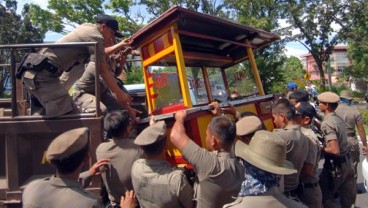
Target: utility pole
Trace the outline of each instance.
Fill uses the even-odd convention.
[[[328,79],[328,83],[329,91],[333,90],[332,89],[332,85],[331,74],[331,56],[329,56],[327,66]]]

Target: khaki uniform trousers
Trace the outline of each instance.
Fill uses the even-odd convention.
[[[354,177],[356,181],[357,179],[358,174],[357,169],[358,165],[360,161],[360,150],[358,138],[355,136],[353,137],[347,137],[347,139],[349,147],[351,161],[354,169]]]
[[[326,163],[320,175],[320,179],[319,183],[321,188],[322,194],[322,200],[324,208],[334,208],[335,204],[334,195],[337,193],[339,197],[340,201],[341,208],[349,208],[355,204],[356,196],[356,183],[354,179],[354,172],[351,161],[348,157],[346,161],[341,163],[341,172],[337,174],[331,174],[331,171],[326,169]]]
[[[68,92],[60,83],[57,73],[52,73],[44,69],[37,72],[30,70],[24,72],[23,79],[24,86],[28,89],[31,94],[34,95],[45,110],[46,116],[51,117],[60,116],[65,114],[69,114],[80,113],[77,107],[74,103]]]
[[[85,92],[77,91],[76,89],[76,91],[73,95],[73,99],[75,103],[79,108],[81,112],[86,113],[95,113],[96,111],[96,96]],[[119,104],[116,99],[112,94],[107,91],[105,92],[100,94],[100,100],[101,98],[100,107],[101,111],[103,115],[104,115],[111,111],[118,110],[123,110],[123,109]]]
[[[321,189],[318,183],[317,181],[317,183],[312,185],[313,186],[304,186],[303,193],[301,197],[300,197],[302,202],[311,208],[322,208],[322,194]]]

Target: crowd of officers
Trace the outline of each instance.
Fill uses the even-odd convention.
[[[52,141],[47,150],[46,157],[56,170],[55,176],[31,182],[24,190],[22,203],[24,207],[146,207],[286,207],[333,207],[337,204],[344,208],[354,206],[356,194],[357,165],[359,161],[359,147],[355,129],[356,124],[363,143],[363,154],[367,153],[366,139],[361,116],[358,111],[350,106],[351,98],[345,93],[341,97],[329,91],[318,95],[319,109],[324,115],[319,136],[314,132],[316,111],[308,101],[308,95],[290,85],[291,91],[286,98],[281,98],[274,102],[272,112],[276,129],[272,132],[266,131],[261,120],[255,115],[241,114],[232,106],[221,109],[217,103],[211,103],[213,117],[206,130],[206,147],[201,147],[188,136],[189,129],[184,125],[187,116],[185,111],[175,112],[175,122],[170,132],[167,131],[165,122],[152,120],[152,124],[136,136],[133,130],[137,111],[130,106],[131,99],[115,76],[114,63],[109,63],[107,58],[100,58],[101,90],[102,110],[108,112],[104,120],[104,128],[110,139],[100,144],[95,152],[89,152],[89,133],[87,128],[73,129],[60,135]],[[57,42],[97,42],[100,50],[92,54],[88,47],[43,49],[27,56],[17,72],[17,77],[21,79],[28,90],[41,108],[39,113],[50,117],[79,112],[88,112],[95,106],[94,87],[96,56],[109,57],[123,48],[131,45],[131,39],[125,39],[118,43],[114,44],[115,37],[123,37],[118,31],[118,22],[108,15],[98,15],[95,24],[89,23],[83,24]],[[189,177],[180,169],[167,162],[168,140],[180,151],[183,157],[191,166],[196,174]],[[85,189],[95,175],[101,175],[109,199],[103,201]],[[98,161],[88,171],[82,172],[85,163],[89,161],[91,154],[95,154]],[[68,93],[68,87],[78,79],[75,93],[72,99]],[[322,172],[318,176],[317,167],[322,154],[325,161]],[[124,62],[124,51],[117,54]]]
[[[132,132],[132,119],[126,111],[112,111],[105,116],[104,127],[110,139],[100,144],[95,153],[89,152],[89,134],[87,128],[74,129],[64,133],[55,138],[47,149],[46,157],[56,170],[56,174],[48,178],[31,182],[23,191],[23,207],[182,207],[334,207],[338,204],[342,207],[354,207],[356,195],[356,166],[358,162],[353,154],[359,154],[358,138],[354,134],[354,124],[360,126],[362,122],[359,112],[349,105],[339,104],[339,100],[352,101],[345,90],[340,96],[328,91],[318,96],[320,110],[325,115],[320,127],[321,135],[317,135],[312,129],[317,110],[305,100],[304,96],[290,96],[291,99],[282,98],[275,101],[272,107],[273,120],[276,127],[272,132],[266,131],[263,123],[257,116],[247,113],[240,114],[234,107],[220,108],[218,103],[211,103],[213,117],[206,130],[206,147],[201,147],[188,136],[184,123],[187,116],[186,111],[175,112],[175,122],[170,132],[167,130],[165,122],[152,119],[149,126],[136,136]],[[167,157],[168,140],[180,151],[183,157],[193,168],[195,175],[192,179],[181,169],[168,162]],[[95,175],[101,175],[108,197],[105,201],[84,189]],[[81,173],[84,163],[89,160],[90,154],[96,154],[98,161],[87,171]],[[363,145],[363,154],[367,151],[364,130],[359,132]],[[325,161],[322,171],[319,175],[317,169],[322,154]]]

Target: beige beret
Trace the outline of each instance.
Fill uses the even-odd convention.
[[[317,97],[319,101],[326,103],[336,103],[340,101],[340,97],[335,93],[331,92],[325,92],[320,94],[319,93],[318,97]]]
[[[242,136],[247,135],[256,131],[262,129],[262,122],[258,117],[254,116],[247,116],[240,119],[240,120],[236,122],[236,133],[238,136]]]
[[[146,128],[138,135],[134,141],[135,144],[142,146],[149,145],[166,138],[166,124],[164,121],[160,121]]]
[[[87,145],[89,136],[89,133],[88,128],[84,127],[80,128],[74,129],[63,133],[58,136],[52,141],[47,150],[46,155],[47,160],[51,161],[52,160],[60,160],[66,158],[80,150]]]

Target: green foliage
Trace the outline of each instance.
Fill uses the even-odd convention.
[[[258,1],[246,0],[228,0],[224,2],[231,18],[237,22],[262,29],[266,31],[274,31],[279,27],[278,20],[280,16],[281,7],[277,1],[260,0]],[[280,92],[281,88],[282,88],[279,82],[283,82],[285,79],[281,70],[283,64],[286,58],[283,52],[285,44],[285,41],[281,40],[267,47],[260,50],[255,53],[256,61],[265,93],[269,93]]]
[[[30,16],[33,22],[38,25],[41,31],[51,31],[64,34],[68,32],[65,28],[65,26],[69,26],[74,27],[85,22],[93,22],[93,17],[97,14],[103,13],[102,5],[105,0],[48,0],[48,7],[46,11],[38,6],[39,5],[33,4],[30,5]]]
[[[348,5],[353,1],[329,0],[288,0],[283,3],[284,14],[293,28],[299,29],[300,33],[298,34],[293,34],[289,31],[286,31],[285,35],[287,35],[288,39],[300,42],[305,46],[312,55],[317,65],[320,75],[322,88],[325,88],[326,81],[324,76],[323,63],[327,61],[331,53],[334,46],[339,43],[349,30],[349,27],[342,27],[339,31],[335,31],[333,27],[334,24],[344,25],[347,19],[340,18],[346,15]]]
[[[368,124],[368,110],[364,110],[362,113],[363,123],[366,127]]]
[[[142,68],[139,66],[133,66],[130,71],[127,72],[127,79],[123,82],[126,84],[133,84],[144,83],[143,76]]]
[[[0,0],[0,23],[1,27],[0,34],[0,45],[4,44],[29,43],[38,43],[42,41],[44,37],[44,33],[34,26],[31,22],[29,16],[29,7],[27,6],[24,7],[21,15],[16,13],[17,9],[17,1],[13,0]],[[3,90],[4,82],[6,77],[10,76],[9,67],[0,66],[0,98],[5,96]],[[10,64],[10,50],[0,50],[0,64]],[[19,51],[17,51],[16,54],[17,55]],[[19,58],[18,56],[15,58]]]
[[[287,92],[287,88],[286,87],[288,82],[292,82],[290,81],[296,82],[299,87],[299,88],[303,89],[306,84],[306,80],[304,78],[305,71],[301,62],[298,58],[297,58],[293,56],[292,57],[286,58],[284,62],[278,69],[278,71],[282,72],[282,79],[279,79],[272,90],[273,93],[278,93],[282,92],[286,93]]]
[[[349,55],[352,60],[352,65],[350,71],[351,76],[358,78],[363,78],[368,79],[368,9],[367,11],[368,5],[368,1],[362,1],[358,3],[354,1],[349,5],[349,12],[345,18],[349,20],[351,26],[351,30],[346,36],[349,43],[348,51]]]

